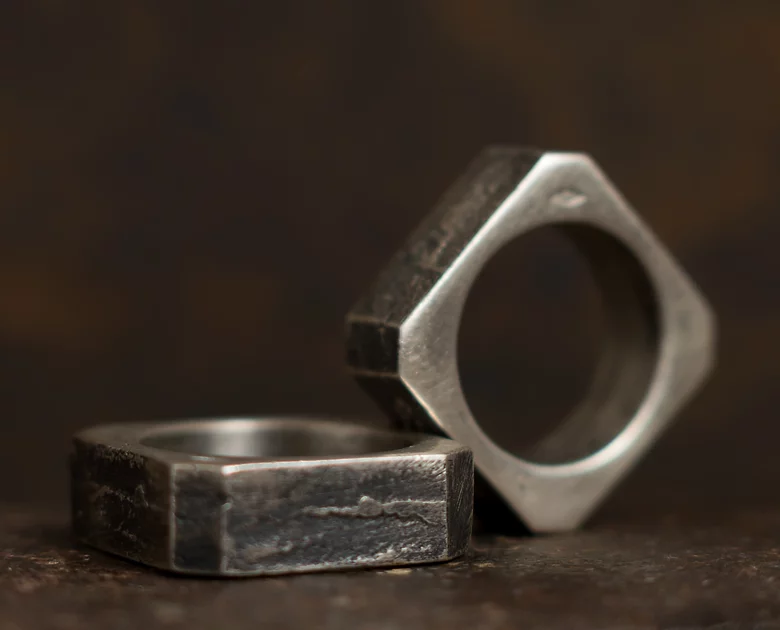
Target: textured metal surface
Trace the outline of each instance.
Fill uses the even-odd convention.
[[[778,545],[780,514],[777,510],[737,510],[730,504],[715,514],[691,516],[702,504],[688,500],[687,512],[665,513],[662,500],[632,510],[629,520],[613,519],[597,524],[591,530],[553,537],[476,539],[464,559],[445,564],[389,570],[293,576],[261,581],[176,579],[77,545],[69,538],[66,517],[55,512],[2,505],[0,524],[0,628],[7,630],[135,629],[239,630],[320,628],[324,630],[543,630],[780,630],[780,551]]]
[[[81,540],[100,549],[162,569],[193,574],[242,576],[421,563],[447,560],[465,553],[471,530],[473,467],[471,451],[449,440],[430,436],[405,435],[327,420],[283,418],[208,420],[98,426],[75,436],[72,460],[73,529]]]
[[[439,431],[473,448],[477,469],[532,530],[546,532],[572,529],[581,523],[652,444],[709,373],[713,361],[715,324],[709,307],[691,280],[587,155],[545,152],[498,146],[484,151],[449,191],[380,276],[374,287],[353,309],[348,318],[348,361],[357,380],[403,428]],[[609,336],[588,393],[580,406],[529,453],[508,453],[488,437],[472,415],[461,388],[457,360],[458,331],[467,294],[483,267],[502,246],[535,228],[553,224],[572,240],[592,267],[605,306]],[[523,422],[523,409],[517,409],[517,423]],[[540,334],[555,335],[555,330],[539,330]]]

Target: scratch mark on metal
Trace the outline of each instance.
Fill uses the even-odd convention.
[[[406,500],[383,503],[365,495],[359,500],[357,507],[315,507],[311,506],[304,509],[303,513],[308,516],[325,517],[370,518],[380,518],[386,516],[394,517],[403,520],[418,520],[429,525],[435,524],[418,511],[421,508],[440,506],[442,502],[436,501],[420,501]]]
[[[550,198],[550,203],[557,206],[572,209],[577,208],[585,204],[588,200],[584,194],[572,189],[566,189],[553,194]]]

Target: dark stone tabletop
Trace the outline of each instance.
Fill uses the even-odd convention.
[[[475,537],[471,552],[464,559],[441,565],[270,578],[218,580],[171,577],[80,546],[71,541],[66,515],[49,510],[7,506],[3,508],[0,538],[0,626],[1,630],[93,628],[187,628],[193,630],[209,628],[253,629],[257,628],[476,629],[520,628],[579,629],[780,629],[780,511],[743,511],[721,516],[687,518],[669,515],[640,523],[619,517],[570,535],[543,537]]]

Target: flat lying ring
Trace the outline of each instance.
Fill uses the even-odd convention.
[[[217,419],[95,426],[74,436],[71,461],[73,526],[77,537],[86,544],[143,564],[174,572],[218,576],[250,576],[439,562],[463,555],[469,544],[473,498],[473,462],[470,450],[450,440],[433,436],[401,434],[328,419],[282,418]]]

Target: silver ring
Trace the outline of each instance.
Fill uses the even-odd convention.
[[[74,531],[80,540],[102,550],[169,571],[216,576],[246,576],[434,562],[455,558],[467,550],[471,528],[473,468],[471,451],[445,438],[377,430],[354,424],[311,418],[242,418],[106,425],[90,428],[74,436],[71,463]]]
[[[440,432],[473,448],[477,469],[532,530],[542,532],[566,531],[579,525],[649,448],[706,377],[714,363],[715,319],[705,299],[677,262],[587,155],[571,153],[547,153],[510,147],[496,147],[484,152],[445,196],[348,316],[348,360],[358,381],[395,420],[398,427]],[[536,227],[555,224],[578,246],[592,267],[606,307],[610,336],[587,398],[532,454],[508,453],[488,437],[473,416],[461,388],[457,359],[457,342],[462,313],[469,291],[484,266],[504,245]],[[523,409],[517,409],[517,423],[523,422]]]

